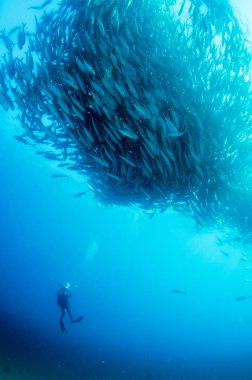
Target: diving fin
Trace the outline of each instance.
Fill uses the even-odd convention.
[[[79,316],[78,318],[73,321],[73,323],[82,321],[84,318],[83,316]]]

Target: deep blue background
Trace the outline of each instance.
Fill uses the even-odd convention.
[[[0,115],[0,304],[0,378],[22,378],[87,379],[148,379],[149,374],[154,379],[252,379],[252,300],[237,302],[234,297],[252,294],[251,257],[252,247],[242,247],[235,243],[220,245],[217,240],[222,231],[197,230],[193,221],[171,212],[158,214],[152,219],[144,212],[136,208],[116,207],[101,205],[93,196],[91,191],[81,198],[74,198],[73,194],[87,189],[85,179],[76,174],[57,168],[56,164],[44,159],[36,154],[36,148],[23,146],[12,137],[22,132],[14,116],[1,110]],[[71,303],[74,316],[85,314],[85,319],[81,324],[70,325],[66,318],[67,332],[62,334],[58,325],[60,312],[56,306],[55,297],[58,287],[56,283],[64,283],[68,281],[76,285]],[[27,12],[27,0],[21,4],[13,1],[0,1],[1,23],[6,27],[11,27],[22,20],[33,19],[33,14]],[[68,178],[52,178],[51,174],[69,174]],[[187,294],[174,294],[171,289],[183,289]]]

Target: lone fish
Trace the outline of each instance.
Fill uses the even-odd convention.
[[[241,297],[236,297],[236,301],[241,301],[246,300],[252,298],[252,296],[239,296]]]

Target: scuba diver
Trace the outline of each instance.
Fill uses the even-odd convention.
[[[85,317],[81,316],[80,315],[77,319],[73,319],[70,309],[69,303],[69,299],[72,295],[70,291],[71,285],[67,283],[59,289],[57,293],[57,303],[61,310],[62,311],[60,319],[60,327],[62,331],[66,330],[63,320],[66,313],[66,311],[72,323],[80,322]]]

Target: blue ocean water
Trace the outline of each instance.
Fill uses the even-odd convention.
[[[210,379],[252,379],[252,300],[236,301],[236,297],[252,295],[252,281],[251,246],[242,246],[238,242],[220,243],[221,231],[196,228],[194,221],[173,212],[158,214],[153,217],[135,207],[104,206],[93,197],[92,190],[79,199],[72,195],[87,189],[85,178],[58,167],[56,163],[46,160],[37,154],[34,148],[19,143],[13,138],[22,132],[18,122],[12,115],[1,110],[0,187],[0,283],[1,294],[0,315],[0,379],[58,379],[63,380],[154,379]],[[5,0],[0,2],[0,20],[3,27],[10,28],[23,21],[32,22],[35,11],[27,11],[31,1],[18,2]],[[71,325],[66,316],[66,332],[61,332],[59,326],[60,311],[56,303],[56,295],[59,285],[68,282],[75,285],[72,290],[71,309],[74,316],[84,315],[85,319],[78,324]],[[52,174],[65,174],[69,177],[53,178]]]

